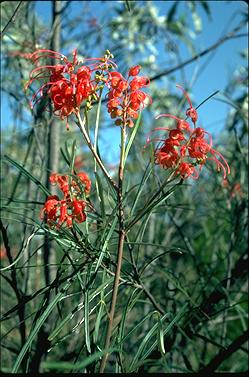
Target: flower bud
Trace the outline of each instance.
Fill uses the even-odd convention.
[[[127,126],[130,128],[133,128],[134,124],[134,123],[130,118],[127,122]]]
[[[136,65],[138,66],[134,66],[130,68],[129,72],[129,76],[135,76],[139,74],[141,67],[140,65]]]
[[[118,119],[115,121],[115,125],[119,126],[122,125],[122,120],[121,119]]]

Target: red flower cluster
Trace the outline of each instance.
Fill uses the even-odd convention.
[[[186,112],[186,116],[189,117],[194,125],[194,129],[191,129],[190,124],[186,121],[170,114],[161,114],[156,119],[163,117],[168,117],[174,119],[176,122],[176,128],[172,129],[161,127],[156,128],[152,131],[164,130],[169,131],[169,137],[163,140],[159,139],[154,139],[154,141],[160,141],[161,143],[156,149],[154,154],[155,158],[155,163],[158,164],[164,168],[171,168],[175,169],[175,173],[180,175],[184,179],[190,177],[194,179],[198,178],[199,174],[196,168],[197,165],[201,169],[208,159],[209,160],[215,161],[218,171],[223,170],[223,175],[225,180],[226,175],[230,173],[230,169],[228,164],[224,157],[216,150],[212,148],[212,139],[210,134],[202,128],[198,127],[196,129],[196,124],[198,117],[196,109],[194,109],[188,95],[184,89],[178,85],[177,85],[183,92],[191,107]],[[148,137],[147,144],[151,141]],[[208,136],[208,140],[206,140],[206,135]]]
[[[108,50],[106,55],[102,58],[85,59],[88,61],[95,61],[88,66],[82,65],[76,71],[76,68],[80,63],[77,58],[77,53],[74,49],[73,56],[73,62],[71,62],[63,55],[57,52],[49,50],[39,50],[30,55],[30,59],[37,65],[42,58],[60,60],[60,64],[52,65],[40,65],[31,72],[29,81],[26,86],[26,90],[35,80],[43,80],[43,84],[33,96],[31,102],[31,108],[44,97],[50,98],[54,108],[55,115],[59,115],[61,119],[67,118],[71,114],[79,111],[79,107],[85,99],[87,101],[87,106],[90,107],[91,100],[97,98],[97,92],[101,84],[106,83],[108,76],[108,70],[116,66],[110,59],[111,55]]]
[[[116,125],[125,125],[132,128],[134,124],[132,119],[138,119],[138,111],[141,105],[144,109],[147,97],[151,101],[150,97],[144,92],[140,90],[141,88],[149,85],[149,79],[146,77],[138,77],[140,70],[141,66],[135,66],[129,69],[127,81],[120,73],[116,71],[109,73],[109,78],[108,83],[110,86],[110,90],[108,94],[108,111],[113,119],[118,118],[115,122]]]
[[[84,194],[87,195],[89,194],[91,186],[91,182],[87,174],[82,172],[73,177],[65,175],[53,174],[50,177],[50,183],[57,185],[59,189],[63,192],[63,198],[61,201],[57,195],[49,196],[46,201],[44,207],[41,212],[41,219],[45,219],[50,227],[55,226],[60,227],[64,222],[69,227],[71,227],[74,219],[78,223],[84,222],[86,219],[85,206],[86,208],[86,202],[80,198],[84,197]]]

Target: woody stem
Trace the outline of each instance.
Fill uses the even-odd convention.
[[[113,179],[110,176],[102,162],[93,145],[92,144],[90,139],[86,131],[85,126],[85,117],[82,121],[80,114],[80,112],[77,112],[76,115],[79,123],[77,123],[83,135],[85,140],[95,159],[98,164],[109,182],[114,189],[115,189],[118,193],[119,189],[117,185]]]
[[[110,344],[113,326],[118,289],[119,284],[122,261],[125,235],[124,222],[123,197],[123,186],[124,164],[125,151],[126,131],[125,121],[121,127],[121,148],[119,170],[118,195],[117,197],[119,212],[118,211],[119,224],[119,237],[118,246],[117,265],[115,273],[114,283],[112,293],[111,303],[109,315],[109,321],[106,336],[104,349],[106,350],[109,348]],[[105,367],[109,354],[105,353],[101,361],[100,369],[100,373],[104,372]]]

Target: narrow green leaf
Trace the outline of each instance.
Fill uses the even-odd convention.
[[[36,325],[30,333],[26,341],[26,342],[22,348],[12,369],[12,373],[17,373],[17,372],[24,357],[30,348],[35,337],[45,321],[51,312],[57,304],[61,299],[70,286],[72,282],[74,280],[73,278],[67,283],[66,283],[59,293],[58,293],[45,310],[37,321]]]
[[[153,258],[142,267],[139,274],[140,274],[141,277],[143,273],[147,267],[157,259],[160,258],[160,257],[172,252],[179,253],[179,254],[183,254],[183,252],[182,251],[175,248],[171,248],[173,249],[169,249],[162,253],[161,253]],[[141,243],[139,244],[143,244],[145,243]],[[153,247],[153,244],[152,245]]]
[[[152,210],[159,206],[162,203],[166,200],[173,194],[175,190],[181,183],[178,183],[172,187],[164,194],[158,199],[153,201],[153,202],[141,211],[127,226],[126,230],[128,230],[137,222],[141,219],[148,213],[152,213]]]
[[[69,162],[70,165],[70,155],[68,147],[68,141],[66,138],[64,145],[65,149],[64,147],[64,154],[67,159]]]
[[[90,338],[89,321],[90,306],[89,305],[89,293],[87,288],[84,293],[84,322],[85,336],[85,340],[87,351],[91,354]],[[86,277],[86,286],[87,286],[91,276],[91,266],[92,265],[88,266]]]
[[[199,3],[203,8],[207,15],[208,15],[210,21],[212,19],[212,15],[210,10],[209,3],[208,1],[203,0],[199,2]]]
[[[60,153],[61,151],[62,156],[67,164],[69,167],[70,165],[70,159],[68,155],[67,157],[65,150],[64,152],[63,148],[60,148]]]
[[[181,286],[179,279],[176,278],[173,274],[168,271],[162,270],[163,273],[172,284],[180,291],[184,294],[184,295],[191,303],[192,304],[197,307],[198,305],[189,295],[185,289]]]
[[[141,113],[140,111],[139,117],[137,119],[135,126],[134,126],[130,137],[127,145],[125,149],[124,160],[124,166],[129,153],[131,147],[134,139],[136,135],[138,128],[140,124],[141,118]]]
[[[162,323],[161,318],[159,318],[158,325],[158,341],[159,349],[162,355],[164,355],[166,353],[164,345],[164,340],[163,327]]]
[[[123,312],[123,315],[121,319],[119,333],[118,337],[118,341],[120,344],[123,337],[125,324],[125,323],[128,312],[132,309],[140,296],[143,292],[137,288],[134,291],[133,289],[127,301],[127,303]],[[135,299],[134,297],[135,295]]]
[[[104,298],[105,296],[104,291],[105,293],[105,287],[101,290],[100,301],[100,307],[97,316],[95,324],[95,326],[93,334],[93,338],[94,344],[97,344],[98,340],[99,330],[101,322],[103,310],[104,310],[105,304]],[[106,272],[107,271],[103,270],[102,277],[102,281],[104,284],[106,277]]]
[[[143,320],[139,321],[139,322],[135,327],[131,329],[125,337],[120,340],[119,345],[120,345],[126,341],[137,329],[139,329],[146,320],[153,315],[154,315],[159,312],[155,311],[152,311],[154,312],[150,312],[141,319]],[[142,294],[142,291],[141,292]]]
[[[97,154],[98,152],[98,134],[100,118],[100,114],[102,99],[102,92],[103,90],[100,91],[98,106],[97,107],[96,120],[95,124],[94,139],[94,149]],[[95,174],[97,170],[97,163],[95,159],[94,161],[94,170]]]
[[[30,153],[33,143],[34,137],[33,139],[34,134],[34,130],[33,128],[30,132],[30,133],[27,138],[29,141],[27,151],[25,156],[24,158],[23,165],[24,167],[26,163]],[[15,194],[19,183],[22,175],[22,171],[20,171],[18,176],[16,179],[15,183],[14,183],[12,191],[8,200],[7,205],[9,205],[13,200],[13,198]]]
[[[61,362],[54,362],[50,361],[46,362],[46,361],[42,363],[42,368],[44,369],[45,368],[51,370],[59,370],[63,371],[70,370],[81,370],[85,368],[89,365],[93,363],[95,361],[101,359],[104,354],[109,353],[115,352],[118,350],[115,348],[109,348],[102,351],[94,353],[93,355],[89,356],[83,361],[79,363]]]
[[[83,309],[84,305],[84,303],[80,303],[67,315],[53,331],[48,338],[51,341],[58,335],[64,326],[65,325],[66,325],[78,311]],[[90,295],[89,299],[89,303],[93,301],[100,293],[104,292],[104,289],[108,287],[113,281],[113,278],[111,277],[102,284]]]
[[[85,333],[85,337],[86,347],[88,352],[91,353],[90,339],[89,322],[89,311],[90,313],[89,306],[89,298],[88,291],[86,291],[85,294],[85,301],[84,310],[84,314],[85,322],[84,320]]]
[[[123,313],[119,329],[118,337],[117,342],[118,340],[120,358],[120,359],[122,363],[122,358],[123,346],[124,340],[128,338],[126,337],[124,337],[125,326],[125,322],[128,314],[129,312],[134,306],[140,297],[143,293],[143,291],[141,290],[135,289],[131,293],[124,310]],[[136,330],[137,327],[135,327],[129,334],[130,336],[132,332]],[[139,323],[139,327],[141,324],[142,323]]]
[[[85,317],[83,317],[72,329],[71,328],[67,334],[66,334],[56,342],[53,346],[54,347],[58,345],[60,343],[64,342],[66,338],[67,338],[73,335],[73,334],[78,328],[80,326],[84,323],[85,319]],[[96,309],[100,306],[100,302],[98,302],[90,311],[89,316],[96,311]],[[112,290],[109,290],[106,294],[105,296],[107,297],[108,296],[111,294]]]
[[[95,174],[97,185],[97,190],[100,203],[101,213],[103,220],[104,220],[106,216],[105,209],[105,202],[104,198],[103,187],[102,182],[97,172],[95,172]]]
[[[16,257],[16,259],[9,265],[0,269],[0,271],[4,271],[10,269],[19,261],[21,257],[23,257],[25,249],[27,249],[28,246],[30,242],[35,235],[37,231],[36,231],[30,235],[27,240],[25,245],[24,246],[20,251]]]
[[[176,0],[170,9],[167,16],[167,23],[171,23],[173,20],[178,6],[179,2],[177,1]]]
[[[23,167],[11,158],[6,155],[5,154],[4,158],[19,170],[28,178],[32,181],[47,195],[51,195],[50,191],[37,179]]]
[[[129,0],[125,0],[125,5],[128,11],[130,12],[131,10],[130,5],[130,1]]]
[[[144,350],[148,345],[149,340],[150,342],[151,337],[155,335],[157,333],[158,329],[158,321],[149,331],[147,334],[143,339],[134,357],[130,366],[129,371],[130,372],[134,371],[137,368],[135,367],[138,362],[140,357],[142,354]],[[164,321],[169,315],[169,313],[166,313],[162,318],[161,320]],[[158,312],[156,310],[154,313],[158,314]]]
[[[138,201],[142,193],[144,188],[145,188],[146,183],[150,176],[152,171],[152,168],[148,169],[149,167],[149,165],[147,165],[146,169],[143,176],[136,194],[133,204],[131,209],[130,216],[133,216],[135,208],[136,208]]]
[[[83,306],[84,305],[80,304],[76,306],[76,308],[71,312],[63,319],[61,321],[54,331],[51,334],[48,338],[49,341],[52,341],[60,332],[69,320],[72,319],[72,318],[76,312],[82,308]],[[77,310],[74,310],[76,309],[77,307]]]
[[[76,140],[73,140],[72,148],[71,152],[70,161],[70,171],[72,175],[74,171],[74,166],[76,151]]]
[[[110,222],[112,224],[108,231],[108,229],[106,225],[103,231],[103,234],[101,238],[100,245],[104,242],[102,247],[101,250],[100,256],[99,256],[95,270],[95,272],[97,271],[103,259],[107,248],[111,237],[115,229],[118,219],[115,215],[116,215],[116,211],[117,209],[115,208],[112,213],[109,217],[106,223],[107,226]]]
[[[188,305],[188,303],[186,303],[180,310],[173,320],[171,321],[163,331],[163,335],[165,336],[172,328],[177,321],[180,320],[180,319],[184,313]],[[155,341],[151,346],[147,348],[144,354],[143,354],[139,363],[136,367],[129,371],[131,371],[136,370],[138,366],[142,365],[141,361],[144,361],[151,353],[156,347],[157,345],[157,341]],[[161,321],[163,321],[164,317],[163,318],[162,316]]]

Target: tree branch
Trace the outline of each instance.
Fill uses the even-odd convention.
[[[166,70],[150,78],[150,82],[158,79],[164,76],[172,73],[195,61],[214,50],[228,40],[242,37],[246,37],[249,35],[246,33],[236,34],[236,32],[240,30],[242,26],[237,26],[234,30],[223,37],[207,48],[202,51],[191,58],[182,62],[182,63],[172,68]]]
[[[15,18],[17,13],[23,2],[24,1],[20,1],[14,11],[14,12],[9,20],[1,32],[1,39],[2,39],[4,34],[7,30],[9,28],[10,24],[15,22]]]
[[[209,373],[213,372],[229,357],[240,348],[242,344],[246,342],[248,339],[249,332],[247,329],[243,334],[236,338],[225,350],[221,350],[209,363],[208,365],[207,365],[198,372],[200,373]]]

